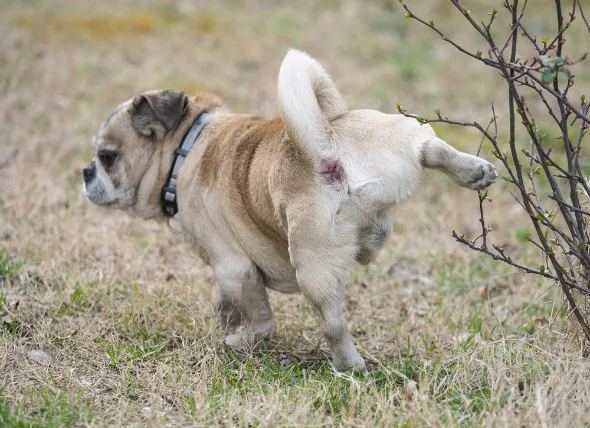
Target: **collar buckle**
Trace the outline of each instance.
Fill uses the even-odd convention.
[[[165,185],[162,189],[161,196],[161,203],[162,209],[165,215],[169,217],[172,217],[178,213],[178,207],[176,201],[176,187],[168,186]]]

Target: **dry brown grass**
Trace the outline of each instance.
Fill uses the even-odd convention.
[[[219,92],[233,109],[275,116],[275,75],[286,48],[295,46],[309,51],[324,63],[353,107],[368,106],[393,111],[396,100],[411,110],[427,113],[437,108],[464,117],[487,118],[490,101],[504,98],[493,85],[481,85],[480,68],[458,58],[435,38],[403,19],[399,9],[386,13],[379,3],[353,1],[283,2],[251,1],[143,2],[139,11],[133,1],[103,2],[53,0],[44,2],[2,2],[0,52],[0,307],[0,422],[47,425],[182,425],[205,424],[244,425],[528,425],[590,425],[590,365],[577,341],[563,333],[567,314],[556,286],[494,263],[459,246],[449,237],[452,229],[477,233],[477,196],[435,173],[418,195],[398,209],[391,241],[375,265],[353,272],[345,305],[346,317],[372,372],[366,380],[331,372],[310,308],[301,296],[271,295],[279,332],[266,349],[239,356],[225,348],[209,302],[214,277],[182,241],[159,224],[134,220],[90,206],[81,194],[81,168],[91,157],[90,138],[111,106],[148,87],[175,87],[188,90],[207,88]],[[488,209],[497,241],[517,257],[534,261],[539,255],[521,245],[530,230],[526,219],[500,183],[489,192],[494,202]],[[458,37],[471,40],[448,6],[426,0],[420,5]],[[440,129],[448,141],[475,153],[480,139],[466,130]],[[44,350],[51,360],[40,363],[26,356],[30,350]],[[547,24],[542,7],[536,15],[540,33]],[[580,85],[589,85],[589,74],[579,74]],[[571,43],[582,40],[576,32]]]

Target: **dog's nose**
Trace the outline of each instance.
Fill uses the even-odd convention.
[[[91,181],[95,178],[96,174],[96,168],[94,162],[87,167],[83,169],[84,182],[85,181],[87,183]]]

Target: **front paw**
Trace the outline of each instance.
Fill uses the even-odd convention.
[[[234,350],[245,351],[249,350],[263,341],[269,339],[272,335],[274,323],[270,322],[267,322],[254,331],[246,328],[242,328],[230,335],[226,336],[225,340],[225,344],[229,346]]]
[[[239,331],[229,335],[225,339],[225,344],[233,349],[237,351],[246,351],[251,349],[255,341],[251,338],[249,334]]]

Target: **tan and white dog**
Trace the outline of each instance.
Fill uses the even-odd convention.
[[[186,236],[202,259],[214,270],[217,281],[217,305],[222,323],[227,326],[242,324],[242,328],[225,338],[227,344],[236,347],[248,346],[270,335],[274,324],[266,288],[288,293],[302,291],[319,316],[321,328],[337,369],[365,370],[364,360],[356,350],[341,310],[347,275],[355,262],[370,263],[390,233],[389,212],[393,205],[409,197],[420,186],[425,168],[440,169],[461,186],[478,190],[490,185],[497,177],[494,167],[483,159],[457,151],[436,136],[431,127],[397,114],[387,114],[372,110],[348,110],[342,97],[320,64],[303,52],[290,50],[282,63],[278,78],[278,97],[281,118],[269,120],[254,115],[234,114],[226,111],[216,96],[201,93],[192,98],[178,91],[148,91],[118,106],[101,125],[93,141],[95,160],[84,170],[85,194],[95,204],[126,210],[133,216],[165,218],[162,208],[162,188],[168,182],[177,147],[202,113],[207,111],[209,119],[179,170],[176,188],[178,219]]]

